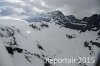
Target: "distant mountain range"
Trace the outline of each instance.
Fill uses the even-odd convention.
[[[100,14],[95,14],[89,17],[84,17],[84,18],[80,20],[76,18],[74,18],[76,17],[72,15],[66,16],[61,12],[59,11],[54,11],[44,14],[40,14],[28,17],[29,18],[23,19],[29,22],[43,22],[41,21],[50,22],[56,22],[56,23],[68,28],[79,30],[82,30],[83,32],[87,30],[91,30],[96,31],[100,29]]]

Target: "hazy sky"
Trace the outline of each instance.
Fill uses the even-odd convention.
[[[28,15],[26,14],[42,13],[49,12],[54,10],[58,10],[62,11],[65,15],[74,15],[79,18],[83,18],[85,16],[89,16],[96,13],[100,13],[100,1],[98,0],[0,0],[0,14],[1,16],[5,16],[16,15],[24,14]]]

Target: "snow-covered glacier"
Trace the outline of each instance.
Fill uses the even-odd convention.
[[[96,61],[99,53],[100,43],[100,34],[99,36],[100,30],[96,31],[88,31],[88,30],[84,32],[80,32],[79,30],[76,30],[64,27],[56,23],[51,21],[52,22],[35,22],[29,23],[23,20],[15,19],[11,18],[7,19],[2,18],[1,20],[0,18],[0,39],[2,42],[2,43],[0,42],[1,45],[4,45],[8,52],[8,55],[6,51],[6,54],[10,57],[8,58],[5,56],[1,56],[3,51],[5,54],[5,49],[1,47],[0,48],[0,57],[4,58],[3,64],[5,64],[7,63],[6,59],[10,59],[7,61],[10,61],[11,59],[12,66],[95,66],[95,62],[92,61]],[[45,59],[66,59],[64,58],[71,59],[73,58],[76,59],[75,63],[73,63],[69,61],[66,64],[65,62],[59,63],[51,63],[47,60]],[[83,63],[85,57],[86,61],[85,63],[84,61]],[[0,60],[0,66],[1,66],[1,62]],[[54,61],[57,62],[57,61],[58,60]],[[4,65],[2,65],[2,66],[6,66]],[[90,63],[87,62],[89,62],[90,60]],[[83,61],[82,60],[83,58]]]

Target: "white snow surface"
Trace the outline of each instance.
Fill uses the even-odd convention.
[[[16,66],[44,66],[44,62],[45,63],[42,59],[51,58],[56,59],[56,58],[60,59],[69,58],[77,58],[77,62],[75,63],[59,63],[55,65],[52,64],[51,66],[82,66],[78,64],[79,57],[87,57],[85,58],[91,57],[89,58],[94,57],[94,59],[95,61],[99,52],[99,48],[94,45],[93,44],[92,48],[95,53],[95,54],[90,55],[90,50],[88,48],[84,47],[84,42],[87,41],[95,41],[100,43],[100,39],[96,40],[98,31],[94,32],[92,31],[88,31],[80,33],[78,30],[73,30],[68,28],[62,27],[61,27],[53,22],[37,22],[29,23],[25,21],[16,19],[7,19],[1,18],[0,21],[0,27],[3,27],[4,29],[11,28],[14,32],[14,36],[16,39],[17,45],[11,45],[14,47],[18,47],[28,51],[29,52],[31,53],[25,55],[26,51],[24,51],[21,53],[19,53],[15,51],[13,55],[10,54],[12,60],[10,61]],[[1,41],[3,42],[4,46],[10,46],[10,45],[6,43],[12,41],[13,43],[13,39],[14,38],[6,36],[8,35],[7,31],[2,31],[0,28],[0,33],[5,37],[0,37]],[[29,26],[29,25],[34,24],[38,28],[40,28],[40,30],[35,29]],[[66,37],[66,34],[70,35],[74,35],[75,37],[76,38],[68,39],[70,38]],[[38,54],[43,58],[38,58],[37,56],[29,54],[32,53]],[[94,66],[95,63],[85,63],[88,66]],[[7,64],[6,59],[9,59],[4,56],[3,55],[2,59],[4,58],[4,63]],[[41,45],[44,49],[44,50],[39,49],[37,46],[37,45]],[[47,27],[43,27],[39,26],[42,24],[46,24],[49,26]],[[1,49],[2,50],[5,48],[0,47],[0,54],[1,56],[2,55]],[[32,62],[30,62],[24,57],[29,57],[28,59]],[[45,57],[42,57],[42,55],[45,55]],[[6,66],[8,65],[2,65],[2,66]],[[3,51],[5,54],[5,50]],[[0,66],[2,64],[0,62]],[[9,65],[7,66],[14,66],[10,65]],[[83,62],[83,66],[84,66],[84,64]],[[0,58],[2,57],[0,56]]]
[[[11,58],[6,49],[0,40],[0,66],[14,66],[12,62]]]

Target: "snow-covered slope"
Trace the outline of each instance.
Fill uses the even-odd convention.
[[[13,64],[11,60],[11,58],[8,53],[6,49],[0,40],[0,66],[13,66]]]
[[[68,28],[63,27],[59,25],[54,22],[41,22],[27,23],[26,21],[13,19],[0,19],[0,38],[8,51],[11,57],[12,61],[14,65],[15,66],[94,66],[95,63],[93,63],[94,59],[95,61],[99,52],[100,44],[100,38],[98,32],[99,34],[100,30],[96,31],[91,31],[81,32],[77,30],[73,30]],[[72,57],[76,59],[76,62],[74,63],[59,63],[55,64],[47,62],[46,58],[55,59],[60,59],[69,58],[71,59]],[[79,57],[83,57],[90,58],[90,62],[92,63],[79,63]]]

